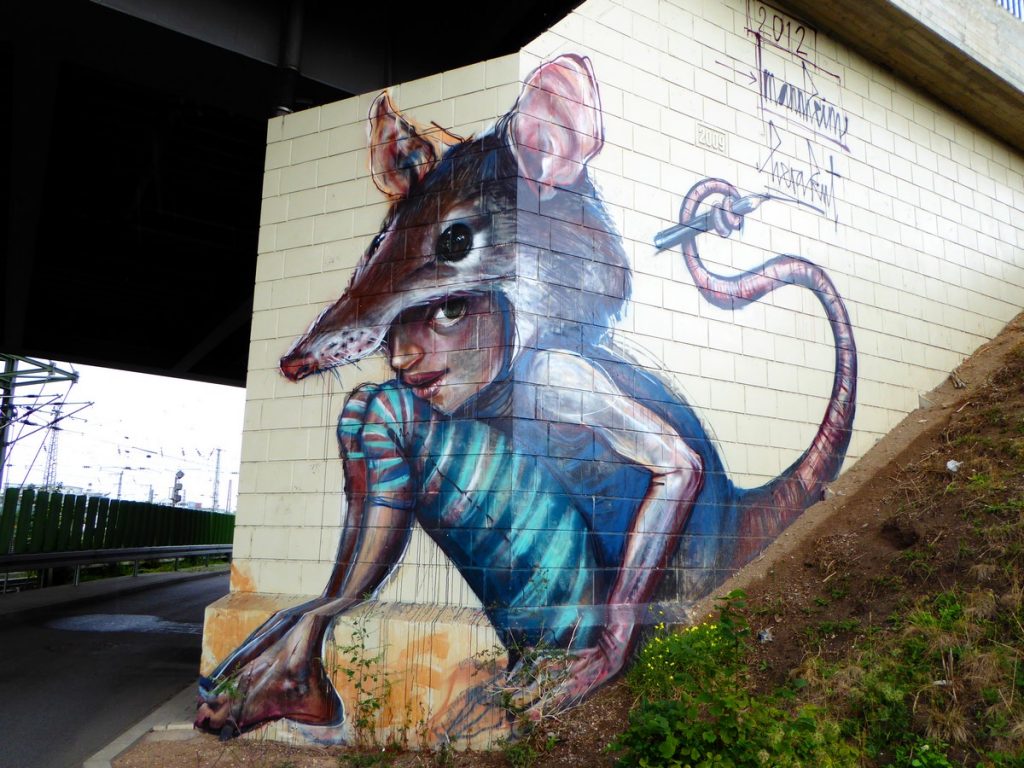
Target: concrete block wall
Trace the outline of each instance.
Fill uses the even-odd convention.
[[[843,299],[857,344],[857,412],[844,466],[848,466],[918,404],[918,396],[934,387],[1024,306],[1024,227],[1014,213],[1024,207],[1024,157],[805,23],[759,0],[590,0],[519,53],[388,89],[403,115],[465,137],[485,130],[512,108],[535,68],[567,52],[589,58],[600,93],[604,145],[589,160],[590,176],[618,234],[631,272],[632,296],[615,335],[684,391],[737,486],[756,486],[780,474],[810,445],[829,401],[835,357],[833,334],[812,291],[788,285],[739,310],[718,309],[700,295],[678,249],[659,253],[653,237],[676,222],[686,190],[705,177],[724,179],[744,195],[771,195],[728,239],[709,233],[698,237],[700,254],[713,272],[757,272],[775,254],[797,255],[822,267]],[[380,354],[295,383],[280,375],[279,360],[325,307],[344,293],[358,260],[380,230],[390,204],[369,173],[366,119],[377,92],[270,121],[252,338],[232,595],[211,614],[204,639],[206,672],[257,623],[253,603],[265,598],[268,616],[289,595],[296,602],[320,593],[331,574],[345,513],[344,478],[334,430],[345,399],[358,385],[394,377]],[[445,624],[444,652],[416,647],[433,660],[434,683],[421,688],[406,684],[389,711],[388,728],[405,728],[393,712],[414,711],[429,742],[428,725],[473,685],[463,679],[466,659],[499,643],[483,616],[484,606],[434,542],[418,527],[402,562],[378,596],[384,613],[371,615],[389,637],[403,637],[425,621]],[[412,645],[398,641],[387,653],[401,679],[414,679]],[[230,601],[244,598],[244,620],[230,620]],[[485,744],[504,731],[497,724],[473,743]],[[414,602],[436,607],[429,615],[408,612]],[[525,188],[520,198],[520,239],[526,217]],[[350,642],[339,628],[334,647]]]
[[[666,254],[653,254],[652,235],[676,217],[680,198],[693,182],[706,175],[724,178],[746,193],[770,189],[802,199],[798,205],[767,204],[748,218],[741,238],[703,244],[702,255],[729,270],[752,268],[773,253],[795,253],[824,266],[843,297],[855,327],[859,364],[857,419],[848,464],[918,404],[918,394],[929,390],[1024,306],[1021,226],[1012,214],[1023,202],[1021,156],[797,20],[764,3],[622,3],[590,2],[524,50],[524,69],[582,42],[600,79],[609,145],[595,161],[601,183],[647,291],[633,293],[633,330],[677,376],[721,441],[732,470],[751,483],[778,472],[802,450],[827,397],[832,342],[807,291],[783,289],[762,305],[731,313],[715,310],[693,294],[680,299],[678,259],[669,274]],[[849,125],[840,142],[808,128],[809,122],[783,106],[785,84],[802,89],[799,99],[818,91]],[[701,134],[724,133],[725,154],[701,146]],[[658,310],[674,312],[672,340],[666,339]],[[811,187],[814,178],[828,190],[828,204]],[[766,442],[743,439],[750,434],[770,436]]]
[[[282,377],[278,362],[293,341],[302,335],[322,307],[338,299],[349,282],[357,260],[378,232],[388,208],[387,198],[376,188],[369,173],[367,115],[376,92],[276,119],[269,123],[251,347],[248,378],[243,463],[239,489],[246,529],[235,539],[235,589],[271,594],[319,594],[332,568],[343,514],[343,478],[334,429],[344,400],[357,384],[388,379],[390,370],[382,356],[364,360],[358,366],[338,369],[338,377],[326,376],[294,384]],[[514,54],[388,88],[393,101],[423,124],[436,124],[465,137],[486,129],[515,101],[519,91],[519,57]],[[422,573],[391,581],[389,597],[408,600],[424,582],[447,581],[447,575]],[[430,541],[417,535],[407,560],[434,571],[447,569]],[[450,601],[460,605],[480,603],[458,582],[451,589]]]
[[[998,3],[974,3],[967,0],[946,0],[941,3],[930,3],[919,0],[895,0],[895,5],[909,15],[924,22],[927,26],[960,48],[969,56],[1019,89],[1024,88],[1024,37],[1016,26],[1008,22],[1005,14],[1009,11]]]

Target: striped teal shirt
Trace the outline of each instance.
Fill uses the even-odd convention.
[[[358,470],[365,472],[366,492],[363,500],[350,498],[350,503],[374,504],[412,510],[417,520],[456,566],[480,600],[506,644],[533,645],[543,642],[565,646],[567,635],[574,632],[578,645],[584,644],[589,630],[604,618],[586,607],[595,603],[594,584],[596,565],[587,522],[540,457],[517,452],[506,434],[481,420],[449,417],[438,412],[397,381],[357,388],[346,404],[337,429],[348,477]]]

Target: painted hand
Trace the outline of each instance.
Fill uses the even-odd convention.
[[[630,650],[633,627],[629,625],[607,626],[593,647],[563,654],[542,655],[527,662],[521,661],[510,671],[504,691],[513,710],[522,711],[527,718],[536,722],[562,711],[578,703],[595,689],[617,675],[624,667]]]
[[[322,635],[334,616],[317,613],[307,613],[296,621],[289,631],[255,658],[214,683],[216,687],[202,695],[194,724],[198,728],[211,731],[221,731],[228,725],[236,734],[267,721],[283,718],[306,724],[327,725],[340,721],[343,714],[342,704],[331,684],[321,658]]]

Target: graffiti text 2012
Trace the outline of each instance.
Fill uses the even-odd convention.
[[[769,11],[764,5],[758,4],[756,10],[757,33],[764,37],[769,37],[778,45],[802,57],[806,57],[809,53],[807,46],[808,29],[803,25],[795,22],[773,11]]]

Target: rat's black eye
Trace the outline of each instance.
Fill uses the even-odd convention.
[[[439,236],[436,247],[437,259],[443,262],[452,262],[459,261],[465,258],[472,246],[472,230],[465,224],[457,223],[450,226]]]
[[[368,247],[366,255],[371,257],[376,252],[382,243],[386,236],[386,231],[382,231],[376,235]]]

